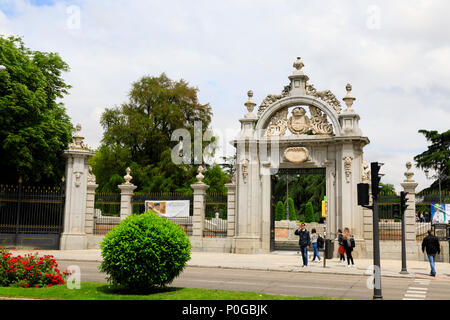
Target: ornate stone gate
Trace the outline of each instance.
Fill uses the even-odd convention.
[[[330,90],[317,91],[312,84],[308,84],[309,77],[302,72],[304,65],[299,57],[293,64],[295,69],[289,77],[290,82],[280,94],[269,94],[262,102],[256,114],[252,113],[256,104],[252,99],[254,92],[248,91],[248,100],[245,105],[249,111],[241,121],[241,131],[233,142],[237,152],[235,234],[232,244],[232,251],[236,253],[248,253],[267,252],[271,250],[271,176],[280,169],[299,168],[309,169],[314,168],[324,168],[326,172],[326,194],[328,201],[328,237],[334,239],[338,228],[349,227],[355,238],[361,244],[358,248],[364,248],[363,233],[363,218],[362,209],[357,204],[357,184],[364,179],[363,149],[369,142],[368,138],[364,137],[359,127],[359,116],[352,107],[355,98],[351,95],[352,85],[346,85],[347,94],[343,99],[347,107],[343,111],[340,102]]]

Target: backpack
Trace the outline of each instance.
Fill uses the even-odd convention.
[[[355,242],[353,237],[350,238],[351,247],[354,248],[355,246]]]
[[[318,237],[317,242],[318,248],[323,248],[324,246],[324,240],[319,234]]]

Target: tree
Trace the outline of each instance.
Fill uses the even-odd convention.
[[[190,184],[194,182],[198,165],[191,163],[185,163],[177,164],[172,161],[172,149],[180,143],[172,140],[172,133],[177,129],[184,129],[194,138],[195,123],[200,121],[203,137],[210,124],[212,113],[209,104],[200,104],[197,97],[198,89],[192,87],[184,80],[175,81],[171,80],[164,73],[157,77],[145,76],[133,84],[129,94],[129,101],[117,107],[106,109],[101,118],[101,123],[104,129],[104,133],[101,146],[90,162],[97,179],[100,191],[106,192],[117,191],[118,177],[122,177],[127,166],[132,170],[133,182],[139,188],[135,191],[154,192],[180,192],[191,191]],[[216,166],[203,165],[207,169],[204,174],[206,182],[211,183],[209,191],[224,192],[224,175],[220,168]],[[201,141],[203,151],[207,146],[207,142]],[[190,140],[191,150],[194,150],[194,140]]]
[[[415,156],[416,166],[422,169],[431,169],[437,171],[439,165],[442,177],[441,184],[442,189],[450,190],[450,130],[440,133],[437,131],[428,131],[423,129],[418,131],[424,135],[427,141],[431,143],[428,147],[428,149],[420,154]],[[439,183],[437,179],[430,187],[429,190],[437,190]]]
[[[305,221],[306,223],[310,223],[315,221],[315,217],[314,210],[313,206],[311,202],[307,202],[305,212]]]
[[[275,220],[278,221],[285,220],[286,218],[286,211],[285,206],[282,201],[278,201],[275,210]]]
[[[289,220],[293,221],[298,220],[297,216],[293,199],[290,197],[288,198],[289,212]],[[286,202],[285,200],[284,206],[286,207]]]
[[[0,64],[7,68],[0,71],[0,155],[0,166],[2,170],[1,183],[16,183],[21,176],[24,183],[54,183],[60,180],[64,173],[65,161],[63,153],[71,139],[73,127],[62,103],[55,102],[69,92],[70,86],[64,82],[61,75],[70,69],[58,54],[35,51],[26,48],[21,38],[0,36]]]

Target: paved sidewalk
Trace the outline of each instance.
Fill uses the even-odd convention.
[[[297,252],[283,251],[276,251],[269,254],[239,254],[204,252],[191,252],[191,259],[187,264],[188,266],[199,267],[207,267],[230,268],[274,271],[341,274],[350,275],[371,275],[370,267],[372,264],[372,259],[355,259],[355,268],[348,268],[346,264],[339,263],[338,259],[327,260],[325,269],[322,262],[316,263],[309,262],[308,268],[301,268],[301,257]],[[403,275],[399,273],[401,270],[401,260],[381,260],[381,266],[382,276],[391,277],[429,277],[430,268],[428,261],[407,261],[407,269],[409,274]],[[54,256],[56,260],[92,261],[97,262],[101,261],[101,251],[96,249],[89,250],[38,250],[39,255],[49,254]],[[438,263],[436,265],[437,274],[436,279],[450,279],[450,263]],[[13,254],[35,253],[36,250],[11,250]]]

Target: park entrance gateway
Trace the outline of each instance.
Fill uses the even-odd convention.
[[[368,179],[368,174],[363,157],[363,147],[369,143],[369,139],[363,136],[359,126],[359,116],[352,107],[354,99],[351,94],[352,88],[350,84],[346,86],[347,95],[343,98],[347,108],[343,110],[339,101],[330,90],[318,91],[313,85],[308,83],[309,77],[302,72],[304,65],[299,57],[293,64],[295,70],[289,77],[290,82],[280,94],[269,94],[262,102],[256,114],[252,113],[256,104],[252,101],[253,91],[248,91],[248,100],[245,104],[249,112],[241,119],[241,131],[233,142],[236,149],[237,162],[236,167],[236,178],[235,229],[232,246],[232,251],[236,253],[246,253],[269,252],[273,247],[272,191],[273,185],[273,176],[286,170],[294,170],[319,169],[325,171],[326,181],[326,194],[328,202],[327,238],[335,239],[337,228],[349,227],[356,239],[363,243],[363,217],[362,210],[357,204],[357,184]]]
[[[315,222],[321,220],[321,209],[322,201],[326,195],[326,182],[325,176],[326,172],[325,168],[287,168],[283,169],[279,168],[276,173],[271,175],[271,251],[278,250],[282,250],[299,251],[298,236],[294,236],[294,228],[298,228],[296,221],[306,221],[307,202],[312,205]],[[294,204],[294,208],[290,205],[286,206],[287,198]],[[318,233],[323,234],[323,228],[316,228]]]

